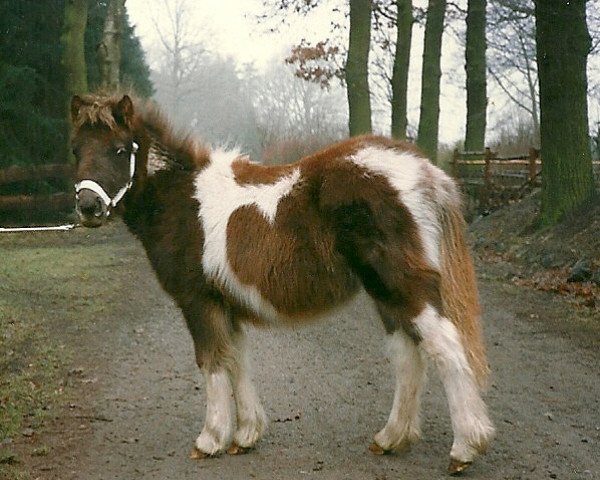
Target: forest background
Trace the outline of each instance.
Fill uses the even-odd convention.
[[[214,37],[214,26],[199,27],[193,22],[198,10],[214,8],[210,1],[158,0],[148,3],[148,18],[157,40],[151,53],[144,50],[127,10],[129,2],[125,4],[120,22],[119,88],[157,101],[178,127],[214,144],[235,144],[266,162],[287,162],[351,133],[375,132],[415,140],[430,157],[442,163],[453,148],[476,150],[487,146],[505,153],[524,152],[531,146],[547,151],[548,164],[547,203],[554,210],[546,217],[550,223],[594,194],[590,159],[597,157],[600,134],[600,64],[598,53],[600,14],[597,2],[573,1],[569,15],[559,1],[497,0],[422,1],[398,0],[266,0],[254,3],[256,8],[245,16],[256,23],[256,35],[280,44],[280,53],[258,64],[224,52]],[[99,52],[112,0],[22,0],[0,4],[0,167],[69,162],[67,105],[71,94],[97,90],[103,83]],[[580,126],[578,133],[568,132],[553,141],[578,148],[553,154],[551,142],[543,149],[543,101],[538,74],[539,54],[548,57],[544,41],[558,57],[562,46],[566,47],[568,63],[584,57],[585,108],[571,96],[576,89],[556,78],[557,90],[585,116],[566,115],[556,107],[551,124],[560,132],[566,123]],[[70,6],[85,5],[83,47],[86,83],[74,90],[69,65],[65,64],[65,34]],[[318,32],[305,29],[306,36],[293,38],[285,33],[294,26],[315,18],[326,19]],[[33,185],[7,185],[0,193],[20,190],[51,191],[65,186],[41,180]],[[543,39],[543,15],[555,21],[564,17],[563,25],[552,24],[553,36]],[[479,85],[469,87],[468,71],[479,70]],[[479,51],[469,58],[469,27]],[[568,183],[585,185],[583,189],[560,191]],[[576,56],[577,31],[583,52]],[[580,172],[568,181],[571,172]]]

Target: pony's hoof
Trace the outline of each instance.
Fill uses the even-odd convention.
[[[253,448],[249,447],[243,447],[238,445],[234,442],[227,450],[227,454],[232,455],[242,455],[248,453]]]
[[[204,452],[203,452],[196,447],[193,447],[192,451],[190,453],[189,458],[195,460],[200,460],[204,459],[209,458],[212,456],[208,454]]]
[[[448,468],[448,473],[451,475],[457,475],[461,473],[470,466],[472,462],[469,461],[467,462],[455,459],[451,457],[450,462]]]
[[[372,442],[369,446],[368,448],[371,453],[375,455],[386,455],[392,452],[390,451],[392,450],[386,450],[380,446],[380,445],[375,442]]]

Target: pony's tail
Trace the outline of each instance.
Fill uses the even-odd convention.
[[[442,230],[440,246],[441,264],[441,289],[442,303],[445,314],[458,329],[467,358],[478,386],[482,389],[486,387],[489,370],[482,333],[477,283],[471,255],[465,239],[465,223],[461,210],[460,202],[453,202],[444,204],[441,214],[441,224]]]

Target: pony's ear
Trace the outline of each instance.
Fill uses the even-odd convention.
[[[113,111],[113,116],[116,122],[121,126],[130,127],[133,119],[134,112],[134,108],[133,103],[131,99],[128,95],[124,95],[114,108]]]
[[[72,97],[70,111],[71,109],[71,118],[74,124],[76,122],[80,109],[83,105],[84,103],[82,99],[77,95],[76,95]]]

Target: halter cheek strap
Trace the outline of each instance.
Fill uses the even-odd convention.
[[[110,213],[110,208],[114,208],[133,185],[133,179],[135,172],[136,154],[139,147],[137,143],[133,142],[130,157],[129,181],[111,198],[100,184],[93,180],[83,180],[75,184],[75,191],[77,196],[80,191],[86,189],[94,192],[100,197],[108,209],[107,214],[108,216]]]

